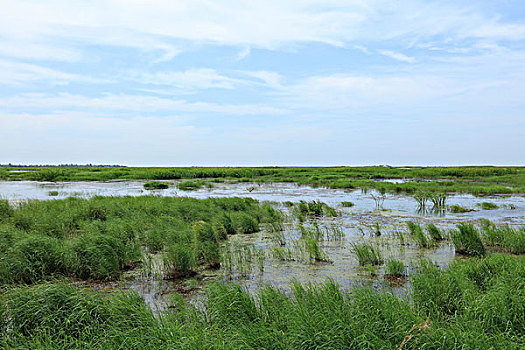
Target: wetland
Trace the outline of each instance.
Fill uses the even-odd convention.
[[[415,168],[419,177],[407,177],[404,169],[379,168],[325,168],[315,174],[315,168],[224,168],[152,169],[147,177],[144,169],[116,169],[101,182],[92,177],[107,170],[42,169],[31,171],[5,171],[0,186],[0,247],[3,253],[0,262],[2,340],[7,347],[117,348],[124,341],[132,348],[139,348],[138,338],[147,337],[149,348],[228,348],[338,348],[359,347],[384,348],[451,348],[462,343],[467,347],[520,348],[524,343],[524,308],[525,198],[520,186],[523,168]],[[352,178],[353,186],[341,186],[341,176]],[[31,318],[30,312],[45,316],[40,319]],[[53,323],[64,326],[62,332],[54,329]],[[131,312],[136,321],[124,319]],[[308,177],[285,175],[307,173]]]

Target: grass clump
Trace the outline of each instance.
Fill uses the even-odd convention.
[[[385,275],[390,277],[401,278],[406,276],[407,274],[405,265],[400,260],[394,259],[388,259],[386,262],[386,268]]]
[[[444,238],[442,234],[440,229],[438,228],[433,224],[429,224],[426,226],[426,230],[430,237],[434,242],[438,242],[443,240]]]
[[[358,259],[359,265],[364,266],[368,264],[373,265],[382,265],[383,261],[380,251],[378,247],[367,242],[363,242],[361,243],[357,243],[352,245],[353,251],[356,255]]]
[[[464,255],[481,257],[486,254],[486,250],[481,239],[480,233],[478,229],[472,224],[468,223],[461,223],[457,225],[457,230],[451,231],[451,238],[453,243],[455,247],[456,253]]]
[[[494,203],[490,202],[482,202],[482,203],[478,205],[484,210],[494,210],[499,208],[499,206]]]
[[[485,245],[506,252],[516,254],[525,254],[525,228],[513,228],[508,225],[502,225],[498,226],[487,220],[481,223],[481,233],[482,239]]]
[[[152,181],[144,183],[143,187],[148,190],[153,190],[166,189],[169,187],[167,183],[158,181]]]
[[[48,196],[52,196],[52,197],[60,195],[59,194],[59,192],[55,190],[51,191],[49,191],[48,194]]]
[[[408,221],[407,224],[410,236],[415,240],[417,245],[421,248],[426,248],[430,247],[432,242],[426,235],[423,231],[420,225],[415,223],[411,221]]]
[[[464,213],[473,211],[473,209],[470,209],[462,207],[458,205],[452,205],[448,207],[448,210],[452,213]]]
[[[204,187],[211,188],[213,188],[213,184],[203,180],[195,180],[193,181],[186,181],[178,183],[177,187],[181,190],[186,191],[190,191],[200,189]]]
[[[346,207],[349,208],[354,206],[355,204],[353,202],[349,201],[344,201],[342,202],[341,203],[342,207]]]

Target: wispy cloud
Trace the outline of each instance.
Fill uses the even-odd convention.
[[[413,63],[417,60],[413,57],[408,56],[404,54],[388,50],[380,50],[379,53],[383,55],[394,59],[402,62]]]

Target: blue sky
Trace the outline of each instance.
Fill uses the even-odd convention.
[[[0,1],[0,163],[115,163],[129,165],[358,165],[384,164],[403,165],[524,164],[525,140],[525,7],[522,1],[450,1],[280,0],[250,1],[154,0],[62,1],[58,0]]]

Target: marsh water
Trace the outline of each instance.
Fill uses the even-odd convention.
[[[378,268],[374,278],[367,269],[360,267],[351,245],[362,240],[371,240],[380,247],[383,258],[397,258],[410,268],[419,258],[427,258],[442,266],[450,263],[456,258],[453,246],[448,240],[432,248],[422,249],[408,241],[400,240],[398,232],[406,231],[407,220],[424,225],[431,223],[444,230],[452,229],[460,222],[488,219],[496,223],[517,226],[525,224],[525,197],[520,195],[481,197],[466,194],[448,195],[447,206],[456,204],[475,211],[459,214],[443,211],[421,210],[414,198],[407,195],[387,195],[383,197],[374,190],[367,191],[355,190],[347,191],[296,185],[291,183],[258,184],[252,183],[219,183],[210,188],[188,191],[177,190],[176,181],[167,181],[170,185],[169,189],[150,191],[143,189],[144,181],[77,182],[47,183],[28,181],[13,182],[1,181],[0,186],[0,198],[15,203],[31,199],[44,200],[60,199],[72,196],[86,198],[97,196],[139,196],[148,195],[202,198],[217,197],[247,197],[269,202],[288,216],[282,236],[289,244],[298,236],[298,223],[291,213],[290,203],[315,200],[323,202],[337,209],[340,215],[333,218],[323,218],[304,223],[306,227],[318,226],[322,230],[329,230],[334,227],[341,228],[342,235],[337,239],[325,239],[320,242],[320,246],[330,262],[312,262],[299,258],[282,260],[275,254],[276,250],[281,249],[275,241],[275,233],[265,229],[255,234],[230,236],[227,248],[233,256],[241,256],[242,263],[219,270],[204,270],[199,273],[198,280],[192,280],[193,289],[213,280],[233,280],[242,283],[251,292],[268,283],[281,288],[288,288],[293,281],[304,283],[322,283],[329,277],[347,289],[357,283],[368,283],[380,285],[385,268]],[[143,296],[153,309],[163,309],[171,292],[184,289],[180,282],[144,277],[135,273],[122,282],[121,287],[133,289]],[[481,210],[481,202],[495,203],[500,208],[492,210]],[[348,208],[342,206],[341,202],[351,202],[355,205]],[[198,298],[199,293],[190,293],[190,298]],[[403,284],[392,288],[404,289]],[[377,228],[382,233],[376,237]]]

